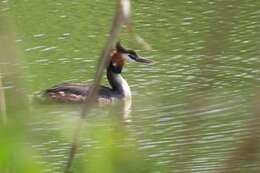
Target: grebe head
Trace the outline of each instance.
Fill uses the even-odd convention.
[[[122,68],[126,62],[135,62],[150,63],[154,61],[150,60],[149,60],[139,56],[137,54],[134,50],[124,48],[120,43],[121,42],[117,42],[116,47],[116,51],[115,49],[112,53],[112,64],[113,66],[118,68]]]
[[[120,43],[121,42],[117,42],[116,47],[117,52],[120,52],[123,59],[128,62],[135,62],[150,63],[154,61],[150,60],[149,60],[139,56],[137,54],[134,50],[124,48]]]

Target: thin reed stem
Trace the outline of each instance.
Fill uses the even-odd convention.
[[[69,173],[71,169],[73,160],[74,160],[77,150],[79,142],[81,129],[83,125],[84,120],[85,120],[87,115],[90,111],[93,105],[96,101],[98,94],[99,85],[103,76],[105,68],[107,67],[111,57],[110,56],[111,51],[117,40],[119,33],[120,28],[123,22],[125,23],[128,29],[129,33],[132,37],[137,43],[141,44],[141,46],[147,49],[150,49],[150,47],[140,36],[135,33],[130,20],[131,15],[130,0],[118,0],[118,2],[114,19],[112,24],[110,33],[109,38],[107,42],[99,60],[95,76],[94,81],[87,98],[84,102],[82,106],[82,111],[81,111],[79,120],[78,125],[75,132],[73,141],[71,147],[69,156],[67,164],[65,171],[65,173]]]
[[[78,125],[74,135],[73,141],[71,147],[69,156],[66,168],[64,172],[69,173],[71,169],[73,160],[74,160],[77,150],[79,142],[81,129],[84,121],[88,113],[91,109],[92,105],[96,102],[97,95],[100,82],[104,73],[104,71],[108,64],[110,59],[110,55],[111,51],[117,40],[118,35],[121,24],[122,16],[121,17],[122,11],[122,6],[121,8],[120,3],[119,1],[118,5],[114,19],[112,24],[109,38],[106,44],[98,63],[97,69],[94,82],[90,90],[89,94],[87,98],[83,104],[81,113],[78,121]]]

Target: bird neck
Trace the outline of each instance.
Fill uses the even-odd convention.
[[[120,95],[121,93],[123,97],[131,97],[131,93],[130,88],[126,80],[122,77],[121,73],[122,69],[122,67],[114,67],[112,63],[112,61],[107,69],[107,78],[113,90],[119,93]]]

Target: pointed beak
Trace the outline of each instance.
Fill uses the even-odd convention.
[[[144,57],[136,57],[135,61],[137,62],[148,63],[152,63],[153,61],[148,59],[142,58]]]
[[[147,59],[146,59],[142,57],[130,55],[128,56],[132,57],[130,58],[137,62],[146,63],[151,63],[154,61]]]

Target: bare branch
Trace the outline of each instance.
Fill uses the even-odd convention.
[[[130,15],[130,4],[129,0],[119,0],[119,1],[114,19],[112,24],[109,38],[103,51],[98,63],[97,70],[95,75],[95,79],[91,88],[89,94],[87,98],[83,104],[82,109],[78,123],[77,129],[76,129],[68,160],[65,172],[66,173],[70,172],[75,155],[77,151],[77,149],[79,142],[80,134],[83,123],[87,115],[87,114],[91,109],[91,108],[96,101],[98,93],[99,85],[101,81],[104,71],[107,66],[109,62],[111,57],[110,56],[111,51],[117,40],[119,32],[119,30],[123,20],[125,21],[129,21]]]

